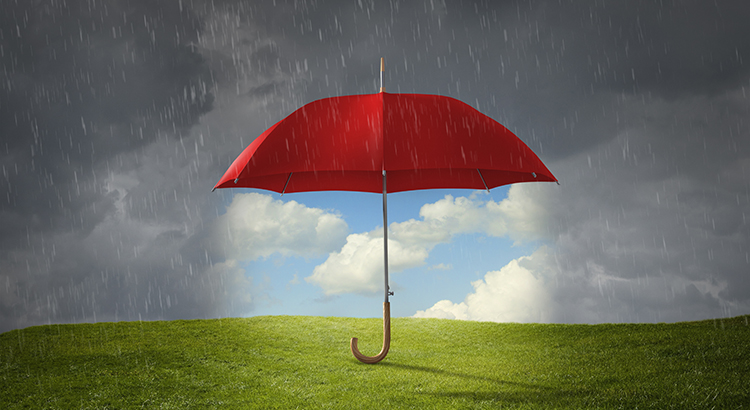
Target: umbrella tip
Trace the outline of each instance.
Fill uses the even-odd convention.
[[[381,57],[380,62],[380,91],[381,93],[385,92],[385,88],[383,84],[384,70],[384,57]]]

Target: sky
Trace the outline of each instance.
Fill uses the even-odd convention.
[[[250,189],[210,190],[237,155],[267,128],[308,102],[331,96],[378,92],[380,56],[386,58],[385,86],[389,92],[440,94],[463,101],[508,127],[536,153],[561,182],[515,184],[490,191],[437,190],[396,193],[388,195],[392,315],[504,322],[574,323],[673,322],[750,314],[750,7],[747,1],[431,1],[66,0],[0,1],[0,332],[43,324],[285,315],[380,317],[382,310],[382,198],[379,194],[337,192],[280,194]]]

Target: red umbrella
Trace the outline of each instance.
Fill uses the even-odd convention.
[[[387,193],[424,189],[445,188],[490,189],[515,182],[558,181],[538,157],[515,135],[502,125],[461,101],[445,96],[417,94],[390,94],[382,87],[383,63],[381,58],[381,88],[378,94],[344,96],[321,99],[305,105],[271,127],[258,137],[238,156],[214,188],[251,187],[282,193],[332,190],[383,193],[385,285],[384,322],[384,339],[382,351],[374,357],[363,356],[357,349],[357,337],[351,340],[351,352],[364,363],[376,363],[386,356],[390,343],[390,320],[388,270],[387,231]]]

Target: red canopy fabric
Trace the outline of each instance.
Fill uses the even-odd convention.
[[[441,188],[485,189],[518,182],[557,180],[536,155],[515,135],[502,125],[459,100],[444,96],[417,94],[394,94],[382,92],[377,94],[344,96],[317,100],[302,107],[264,132],[240,154],[214,188],[250,187],[280,192],[298,192],[336,190],[382,193],[382,170],[387,170],[387,192]]]

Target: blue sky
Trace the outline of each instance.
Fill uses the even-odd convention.
[[[450,242],[437,244],[421,266],[391,273],[391,286],[396,293],[393,298],[393,316],[410,316],[433,305],[437,294],[444,299],[461,300],[472,291],[471,281],[482,279],[486,272],[498,269],[512,260],[531,253],[538,244],[534,242],[515,243],[506,236],[495,237],[482,233],[457,234]],[[382,315],[383,292],[337,295],[326,298],[321,287],[305,281],[315,267],[324,262],[327,255],[313,257],[275,255],[245,263],[244,267],[255,283],[263,285],[263,291],[254,307],[253,314],[302,314],[370,316],[377,317]],[[270,196],[276,200],[294,201],[340,215],[349,227],[349,233],[361,233],[382,227],[382,195],[363,193],[336,192],[287,194],[283,196],[260,190],[239,189],[234,192],[256,192]],[[389,194],[388,212],[390,224],[420,218],[419,211],[423,204],[435,202],[450,194],[455,197],[475,195],[485,200],[501,201],[507,193],[508,187],[501,187],[488,194],[483,191],[474,192],[467,190],[431,190]]]
[[[0,331],[42,324],[129,320],[162,320],[288,314],[377,317],[381,315],[380,258],[381,196],[373,194],[328,192],[283,195],[247,190],[210,191],[230,164],[255,137],[302,105],[324,97],[378,92],[380,57],[386,60],[385,84],[388,92],[439,94],[462,100],[510,129],[534,151],[562,183],[517,184],[487,193],[466,191],[417,191],[389,195],[393,271],[393,315],[515,322],[588,323],[698,320],[750,313],[750,34],[750,2],[708,2],[520,0],[497,2],[463,0],[371,1],[117,0],[101,2],[70,0],[39,7],[33,2],[0,1]]]

